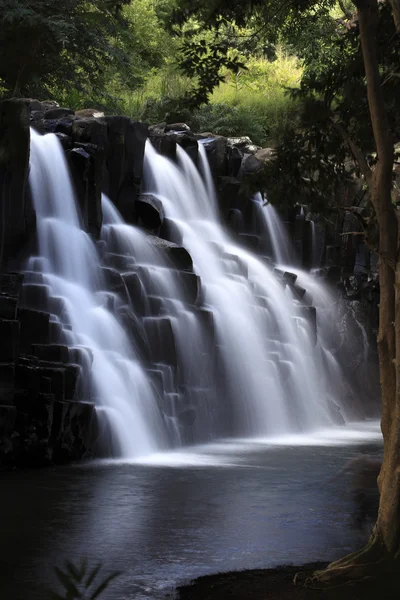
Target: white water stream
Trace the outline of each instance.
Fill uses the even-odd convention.
[[[199,171],[181,147],[177,146],[177,164],[158,154],[147,141],[145,159],[145,190],[161,199],[166,216],[174,222],[193,261],[195,274],[200,277],[201,291],[193,296],[192,287],[198,285],[194,274],[177,269],[162,246],[138,228],[127,225],[109,200],[103,196],[103,234],[106,255],[130,258],[120,275],[125,282],[138,278],[138,291],[124,307],[122,298],[109,292],[96,247],[82,228],[64,155],[55,135],[40,136],[32,130],[30,183],[37,217],[40,260],[32,259],[30,269],[41,267],[50,298],[61,297],[68,317],[63,327],[63,341],[71,347],[84,347],[93,359],[91,374],[91,398],[106,415],[111,427],[115,455],[125,458],[139,457],[189,443],[198,443],[224,436],[264,438],[315,431],[335,423],[340,398],[335,379],[343,376],[329,347],[330,340],[322,325],[318,343],[302,299],[303,291],[289,278],[274,274],[273,269],[251,252],[238,245],[225,230],[219,217],[216,196],[204,147],[199,145]],[[275,257],[281,264],[292,259],[293,254],[274,207],[263,207],[256,198],[273,243]],[[128,310],[139,325],[149,352],[147,358],[138,350],[121,324],[118,310]],[[322,285],[297,270],[299,282],[309,289],[322,310],[328,297]],[[155,389],[153,377],[160,376],[161,388]],[[111,295],[113,308],[108,308]]]
[[[117,455],[128,457],[149,453],[164,446],[163,427],[152,390],[145,373],[134,352],[128,336],[118,321],[104,306],[104,295],[100,293],[105,287],[97,252],[90,238],[81,228],[73,190],[64,154],[57,137],[53,135],[41,136],[31,130],[31,161],[30,184],[36,213],[40,256],[44,258],[44,281],[49,287],[50,295],[63,298],[70,323],[70,329],[64,329],[64,336],[70,346],[85,346],[93,356],[93,365],[91,371],[93,397],[100,410],[104,410],[111,424],[114,450]]]

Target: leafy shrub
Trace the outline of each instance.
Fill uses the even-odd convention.
[[[56,566],[55,572],[64,589],[63,596],[55,592],[50,592],[49,600],[96,600],[108,586],[110,582],[118,576],[121,572],[113,572],[104,579],[99,582],[98,577],[102,567],[101,563],[89,571],[88,568],[87,559],[83,558],[79,567],[73,563],[68,561],[65,566],[65,572]]]

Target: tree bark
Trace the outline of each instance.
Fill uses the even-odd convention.
[[[375,210],[379,231],[379,262],[380,294],[378,347],[382,396],[382,416],[381,425],[384,442],[384,458],[378,481],[380,493],[380,503],[377,521],[367,546],[361,550],[329,565],[325,571],[317,572],[309,583],[317,581],[329,584],[368,578],[383,572],[390,576],[399,576],[400,570],[396,571],[394,564],[400,560],[400,268],[398,215],[391,198],[394,155],[394,146],[386,112],[379,70],[376,39],[379,16],[378,0],[352,0],[358,11],[361,44],[366,76],[369,108],[377,154],[377,163],[368,182],[371,199]],[[392,4],[398,4],[399,0],[393,0]]]
[[[380,295],[378,346],[382,395],[382,430],[384,441],[384,458],[381,473],[378,480],[381,496],[378,518],[373,535],[379,537],[391,557],[399,554],[400,546],[400,411],[400,265],[397,265],[398,231],[397,219],[391,197],[394,150],[392,135],[387,118],[379,70],[376,39],[379,13],[377,0],[354,0],[357,6],[362,50],[367,82],[368,101],[378,160],[372,177],[371,188],[371,200],[375,208],[379,229],[379,261]]]

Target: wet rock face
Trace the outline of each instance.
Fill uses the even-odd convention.
[[[0,102],[0,205],[2,212],[0,231],[2,242],[2,251],[0,257],[0,268],[6,269],[12,268],[23,247],[28,243],[30,236],[34,234],[35,226],[35,215],[27,191],[29,156],[29,105],[26,101],[13,99]]]
[[[31,308],[21,307],[23,299],[34,303],[37,298],[34,291],[41,286],[27,285],[28,293],[23,293],[23,276],[19,274],[0,274],[0,468],[16,466],[38,466],[80,459],[91,455],[96,436],[96,413],[93,403],[88,402],[89,398],[84,398],[81,391],[82,369],[79,353],[58,342],[57,331],[48,313]]]

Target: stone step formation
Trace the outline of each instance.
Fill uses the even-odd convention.
[[[54,463],[62,463],[90,456],[96,435],[96,413],[93,404],[80,397],[80,381],[82,365],[82,349],[71,350],[65,345],[58,343],[60,330],[55,327],[51,314],[37,309],[43,299],[40,284],[23,286],[23,274],[17,273],[0,274],[0,330],[1,334],[0,365],[0,466],[29,465],[39,466]],[[25,286],[29,291],[28,300],[36,308],[28,308],[22,299]],[[36,289],[37,297],[33,294]]]
[[[216,318],[205,301],[201,279],[194,273],[192,257],[182,245],[182,235],[173,220],[166,217],[162,199],[142,191],[143,154],[147,136],[161,154],[177,162],[177,145],[184,149],[195,163],[199,164],[198,139],[204,144],[218,192],[218,209],[226,226],[237,241],[272,268],[270,240],[258,228],[255,202],[243,192],[243,179],[263,165],[248,139],[233,140],[212,134],[196,135],[181,124],[148,127],[124,117],[80,117],[68,109],[47,110],[44,103],[27,99],[0,102],[0,126],[6,133],[0,144],[9,160],[0,165],[1,174],[8,183],[2,190],[2,203],[8,227],[2,227],[2,244],[0,291],[0,465],[35,465],[64,462],[106,453],[107,442],[99,449],[98,439],[107,437],[100,410],[95,411],[96,393],[87,385],[91,366],[90,349],[70,347],[68,335],[71,325],[64,299],[50,294],[39,258],[27,265],[26,258],[36,253],[35,216],[28,186],[29,125],[41,133],[55,133],[63,146],[73,178],[84,228],[96,242],[103,284],[97,293],[101,303],[123,323],[137,349],[156,394],[159,406],[179,442],[185,444],[196,440],[196,414],[208,409],[213,395],[222,393],[225,377],[220,345],[216,341]],[[166,269],[170,281],[181,290],[179,310],[201,323],[204,351],[198,367],[218,374],[219,387],[213,390],[199,384],[189,389],[185,383],[187,366],[179,355],[175,322],[178,298],[159,288],[159,277]],[[275,365],[279,377],[285,382],[290,376],[290,367],[279,354],[279,344],[285,343],[285,329],[278,319],[272,324],[270,298],[251,279],[247,263],[222,245],[214,248],[230,279],[239,286],[245,281],[255,292],[249,310],[268,311],[270,327],[263,334],[273,348],[267,360]],[[321,257],[325,253],[327,266],[320,270],[320,277],[336,284],[341,277],[340,248],[328,240],[320,228],[315,233],[299,206],[285,214],[287,228],[301,267],[312,267],[312,236],[317,234]],[[127,222],[139,227],[146,232],[146,243],[163,255],[162,265],[150,265],[113,245],[112,238],[100,239],[103,220],[102,195],[104,190]],[[317,315],[309,292],[296,282],[297,274],[275,268],[276,279],[292,298],[294,309],[291,319],[300,326],[305,322],[315,345],[317,341]],[[347,246],[346,269],[356,262],[357,252]],[[354,297],[357,284],[347,285],[344,278],[344,288]],[[226,433],[217,421],[211,434]]]

